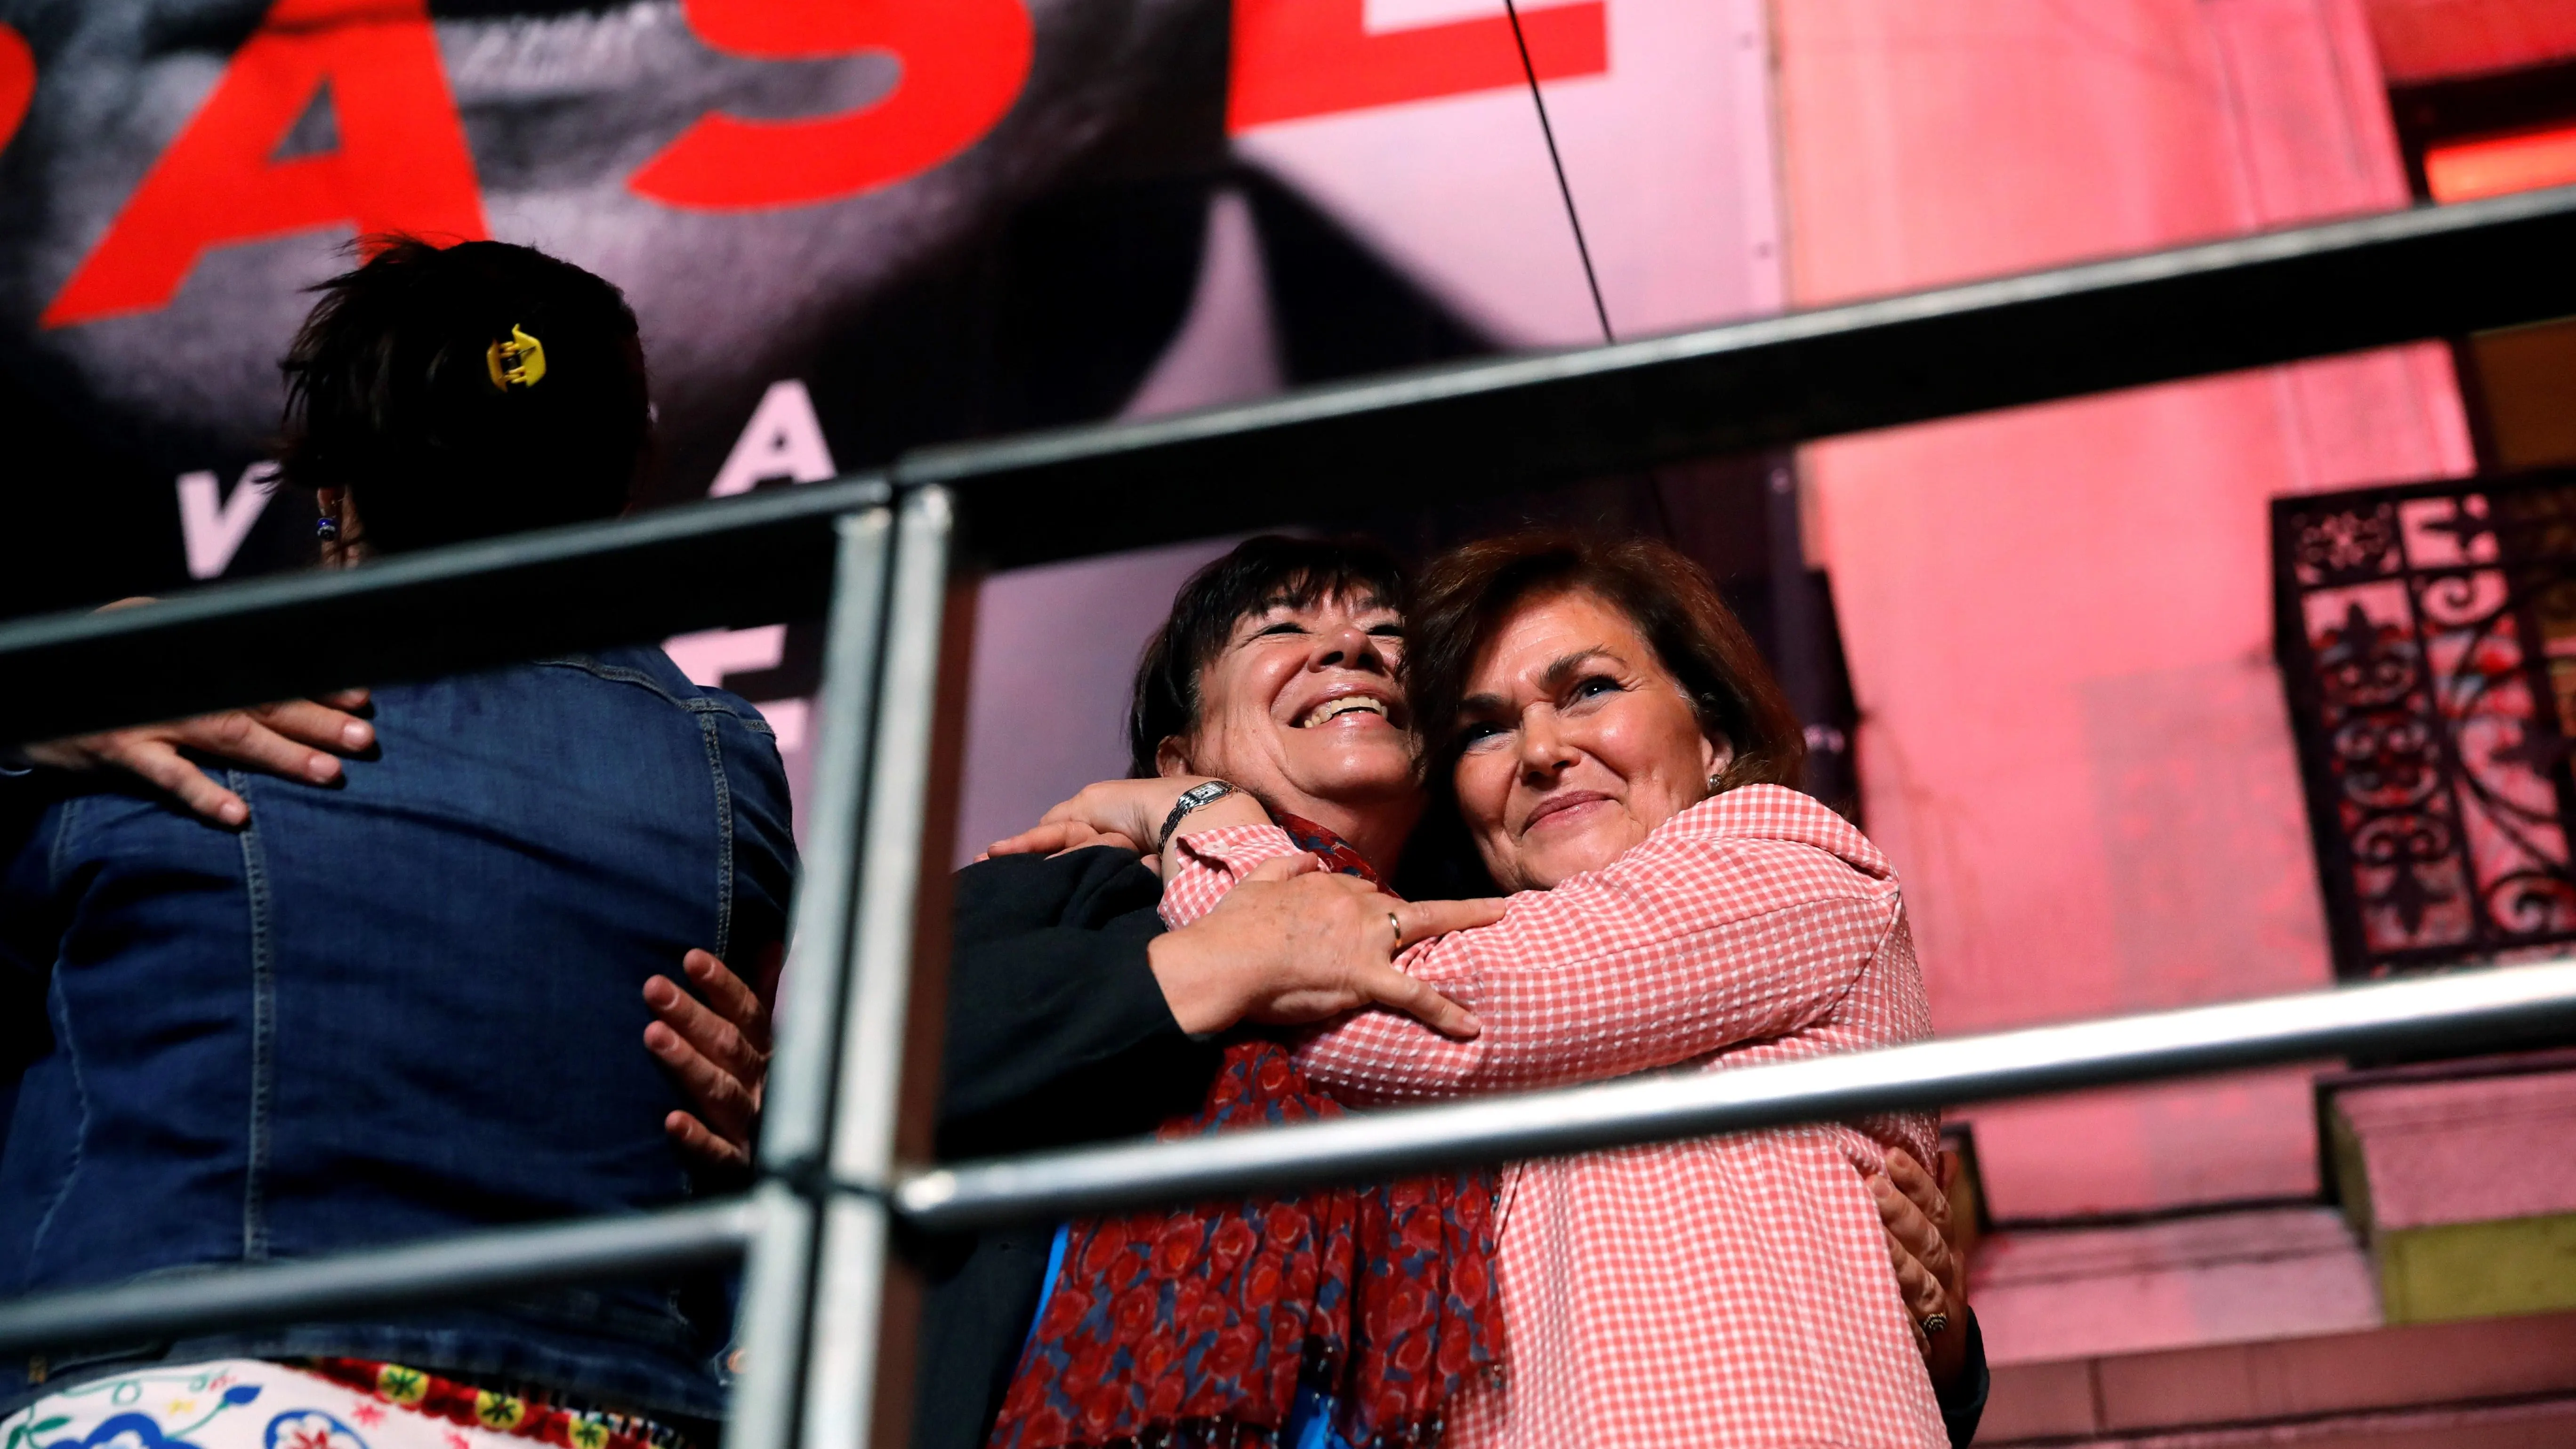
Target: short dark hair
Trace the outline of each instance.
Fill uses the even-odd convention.
[[[1398,561],[1380,545],[1356,535],[1322,539],[1266,534],[1248,540],[1192,575],[1176,595],[1166,623],[1149,642],[1137,666],[1128,728],[1133,776],[1146,779],[1158,774],[1156,754],[1165,738],[1188,735],[1198,724],[1201,704],[1200,675],[1223,650],[1240,619],[1278,605],[1301,609],[1335,596],[1361,596],[1402,613],[1408,605],[1407,579]]]
[[[1800,724],[1756,646],[1701,567],[1665,543],[1647,538],[1607,538],[1559,530],[1533,530],[1460,546],[1432,563],[1422,579],[1408,637],[1408,690],[1433,789],[1445,793],[1461,747],[1458,717],[1477,656],[1514,608],[1530,597],[1580,591],[1623,612],[1682,686],[1706,736],[1726,741],[1735,754],[1716,787],[1721,791],[1759,782],[1797,787],[1806,749]]]
[[[348,489],[368,547],[387,554],[533,528],[616,516],[629,504],[651,437],[648,384],[635,316],[615,286],[578,267],[523,246],[484,241],[438,246],[416,238],[372,238],[366,262],[315,287],[323,295],[281,363],[288,384],[277,479],[281,486]],[[520,329],[543,346],[544,376],[530,386],[496,384],[488,354]]]

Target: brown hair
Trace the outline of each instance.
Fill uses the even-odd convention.
[[[1202,675],[1225,648],[1238,622],[1278,604],[1302,610],[1333,596],[1364,598],[1402,614],[1408,602],[1403,571],[1396,559],[1381,546],[1356,534],[1324,539],[1277,535],[1255,536],[1192,575],[1177,593],[1167,620],[1148,645],[1136,669],[1129,720],[1132,777],[1150,779],[1157,775],[1157,753],[1165,738],[1192,734],[1200,720]]]
[[[1731,745],[1735,755],[1718,780],[1719,792],[1759,782],[1797,787],[1806,750],[1801,726],[1755,645],[1702,568],[1667,544],[1646,538],[1610,539],[1557,530],[1534,530],[1464,545],[1435,560],[1421,580],[1408,630],[1407,687],[1426,757],[1428,784],[1444,793],[1460,749],[1457,719],[1477,657],[1514,608],[1533,596],[1585,592],[1621,611],[1655,651],[1659,663],[1681,683],[1705,735]]]

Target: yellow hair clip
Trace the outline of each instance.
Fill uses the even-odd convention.
[[[545,378],[547,366],[544,350],[539,340],[514,323],[509,340],[497,341],[487,351],[487,366],[493,386],[505,392],[512,387],[531,388]]]

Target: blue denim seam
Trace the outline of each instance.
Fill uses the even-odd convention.
[[[76,795],[61,803],[58,824],[48,855],[48,873],[47,888],[50,896],[59,899],[69,867],[70,841],[88,797]]]
[[[269,1256],[264,1207],[264,1174],[270,1147],[270,1115],[274,1070],[275,984],[270,901],[263,849],[255,821],[246,821],[239,832],[248,910],[252,994],[250,1111],[243,1194],[243,1256],[246,1261],[263,1261]],[[227,786],[247,801],[252,787],[242,771],[227,771]]]
[[[71,1143],[71,1160],[30,1237],[28,1253],[30,1261],[41,1248],[63,1203],[67,1201],[84,1163],[91,1108],[76,1038],[71,1026],[69,992],[57,989],[50,992],[52,1022],[57,1044],[69,1071],[80,1114]],[[76,797],[63,804],[48,859],[48,894],[59,895],[69,850],[69,841],[79,818],[82,800]],[[53,968],[58,973],[63,969],[58,955]]]
[[[729,937],[734,891],[734,826],[729,777],[725,769],[717,719],[707,713],[700,713],[699,722],[714,789],[718,837],[715,941],[711,951],[720,959],[729,959],[730,947]]]
[[[774,736],[774,729],[757,716],[746,716],[722,701],[703,697],[683,698],[672,694],[648,674],[621,666],[615,666],[576,656],[564,656],[533,661],[534,666],[572,668],[603,680],[633,684],[649,690],[674,706],[698,714],[719,713],[729,715],[756,732]]]
[[[52,1016],[58,1047],[69,1069],[74,1092],[79,1105],[79,1118],[71,1143],[71,1160],[29,1238],[28,1258],[31,1263],[45,1243],[50,1227],[72,1190],[84,1164],[87,1133],[91,1120],[91,1108],[76,1038],[71,1025],[69,992],[52,992]]]

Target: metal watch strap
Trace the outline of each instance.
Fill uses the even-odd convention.
[[[1237,787],[1221,780],[1211,780],[1192,787],[1181,794],[1161,825],[1156,844],[1158,852],[1166,847],[1175,830],[1185,816],[1202,807],[1235,792]]]

